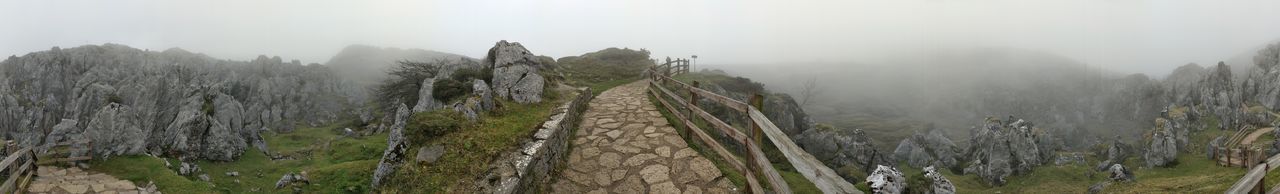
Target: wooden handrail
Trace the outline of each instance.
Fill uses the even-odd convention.
[[[718,154],[722,158],[737,170],[743,173],[747,180],[748,187],[754,192],[758,193],[762,193],[763,190],[753,172],[749,171],[744,163],[720,144],[716,142],[714,138],[707,134],[688,119],[673,106],[665,100],[651,87],[649,90],[667,110],[680,119],[681,123],[692,133],[696,135],[700,140]]]
[[[744,157],[754,163],[746,165],[755,166],[774,188],[776,193],[791,193],[788,186],[765,156],[758,143],[754,138],[761,138],[758,136],[754,137],[722,121],[699,107],[693,106],[666,88],[660,83],[669,83],[679,89],[689,91],[692,95],[709,100],[747,115],[747,122],[753,126],[752,130],[768,138],[796,169],[800,173],[812,182],[825,193],[862,193],[850,183],[844,180],[833,170],[797,145],[758,109],[745,102],[740,101],[696,87],[674,79],[664,74],[659,74],[656,68],[650,70],[650,92],[654,94],[657,99],[691,129],[695,129],[693,134],[714,147],[720,146],[714,141],[706,141],[712,139],[690,122],[692,118],[687,116],[696,116],[703,119],[718,131],[730,137],[745,146]],[[687,107],[691,115],[685,115],[675,109],[663,96],[671,98],[678,105]],[[737,168],[742,171],[736,162],[731,162]],[[746,170],[743,174],[749,174],[751,170]],[[727,152],[727,150],[715,150],[719,152]],[[735,157],[725,157],[727,161]]]

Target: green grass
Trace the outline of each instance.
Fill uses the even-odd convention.
[[[162,192],[171,193],[293,193],[291,188],[275,189],[275,182],[284,174],[306,171],[312,184],[301,187],[304,192],[321,193],[367,193],[371,175],[386,146],[386,134],[382,134],[358,138],[339,138],[339,124],[316,128],[300,128],[290,133],[275,134],[271,133],[263,134],[273,152],[294,157],[294,160],[273,161],[255,148],[250,148],[238,160],[231,162],[197,161],[203,172],[211,178],[212,182],[199,181],[195,176],[187,177],[177,175],[175,170],[165,168],[162,160],[148,156],[129,156],[117,157],[102,161],[95,161],[92,169],[143,184],[149,181],[156,181],[157,186]],[[241,175],[233,178],[224,174],[234,171]],[[171,164],[176,166],[180,163],[174,159],[168,159]]]
[[[473,125],[467,125],[453,133],[445,134],[427,142],[415,142],[407,154],[414,157],[419,146],[436,144],[445,146],[445,152],[439,160],[434,163],[422,165],[409,163],[402,166],[384,186],[382,192],[393,193],[475,193],[472,180],[487,170],[491,162],[501,154],[514,148],[525,138],[529,137],[537,126],[550,116],[552,108],[560,105],[563,101],[548,100],[537,104],[519,104],[512,102],[504,102],[503,110],[494,113],[483,115],[481,121]]]

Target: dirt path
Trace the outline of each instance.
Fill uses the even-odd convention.
[[[1260,129],[1256,130],[1248,135],[1241,141],[1241,145],[1250,144],[1257,139],[1263,135],[1271,134],[1274,129],[1272,128],[1262,128],[1264,129]]]
[[[734,192],[730,183],[713,163],[692,150],[647,98],[645,92],[647,81],[639,81],[616,87],[604,92],[590,102],[581,125],[575,134],[567,168],[563,170],[551,188],[552,193],[727,193]]]
[[[37,172],[37,176],[26,191],[29,193],[65,193],[80,194],[85,193],[112,194],[121,193],[119,194],[161,193],[139,187],[132,182],[125,180],[121,180],[106,174],[89,172],[76,167],[67,168],[63,168],[52,166],[39,166]]]

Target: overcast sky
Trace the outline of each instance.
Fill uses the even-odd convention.
[[[814,62],[862,62],[885,56],[907,56],[916,51],[940,48],[1007,47],[1047,51],[1117,71],[1163,75],[1182,64],[1193,62],[1208,64],[1249,53],[1269,42],[1280,40],[1280,1],[1125,1],[1119,0],[1013,1],[989,0],[975,1],[945,0],[913,1],[699,1],[675,0],[603,1],[596,0],[426,1],[327,1],[305,0],[274,1],[20,0],[0,0],[0,55],[19,55],[56,46],[71,47],[87,44],[117,43],[154,50],[178,47],[224,59],[247,60],[262,54],[322,63],[348,44],[428,49],[480,57],[498,40],[520,41],[534,53],[556,57],[579,54],[608,47],[646,48],[654,52],[654,57],[700,55],[699,63],[714,64]]]

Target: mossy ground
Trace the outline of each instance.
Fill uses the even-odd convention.
[[[175,170],[166,168],[162,159],[144,155],[115,157],[91,163],[92,170],[102,172],[124,179],[144,184],[149,181],[154,181],[161,192],[169,193],[293,193],[291,188],[275,189],[275,183],[283,174],[307,171],[312,184],[300,187],[305,192],[330,193],[364,193],[368,191],[371,174],[386,145],[386,133],[358,138],[340,138],[339,124],[316,128],[300,128],[293,132],[280,134],[266,133],[264,137],[273,151],[293,156],[297,159],[273,161],[255,148],[251,148],[242,155],[240,159],[233,162],[200,161],[196,162],[213,181],[204,182],[193,176],[178,176]],[[233,171],[238,172],[240,176],[232,177],[224,174]],[[179,161],[171,158],[167,158],[172,165],[178,165]]]

